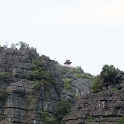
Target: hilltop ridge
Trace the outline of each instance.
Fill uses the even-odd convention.
[[[8,123],[10,122],[16,124],[22,123],[25,124],[41,124],[41,123],[45,124],[50,123],[48,124],[62,123],[61,121],[64,116],[70,112],[71,107],[75,105],[75,103],[79,97],[90,92],[90,86],[92,82],[92,75],[86,73],[80,68],[60,66],[56,60],[52,60],[48,57],[44,55],[41,56],[37,53],[35,48],[31,47],[23,42],[18,42],[19,50],[14,43],[11,48],[5,47],[7,46],[0,47],[0,117],[1,123]],[[70,106],[69,110],[62,113],[57,114],[61,107],[67,107],[64,105]]]

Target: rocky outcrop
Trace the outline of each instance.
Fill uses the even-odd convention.
[[[122,120],[121,119],[124,115],[124,84],[118,84],[114,89],[110,89],[107,91],[102,91],[98,93],[91,93],[86,95],[79,100],[78,101],[74,107],[71,113],[63,119],[63,122],[65,122],[65,124],[117,124],[118,120]]]
[[[72,81],[73,90],[76,92],[77,96],[82,96],[86,94],[89,94],[90,92],[90,87],[89,86],[91,85],[92,81],[92,79],[88,79],[78,78]]]
[[[68,71],[63,75],[60,68],[64,68],[60,66],[59,66],[58,62],[53,60],[50,60],[49,57],[43,56],[45,55],[40,56],[34,51],[32,49],[28,48],[21,49],[19,50],[11,48],[7,48],[9,49],[1,49],[0,52],[0,78],[1,76],[0,83],[0,120],[4,123],[3,119],[9,122],[17,124],[21,123],[30,124],[41,124],[43,121],[43,112],[48,112],[50,118],[54,118],[54,111],[56,107],[58,102],[61,100],[68,100],[72,106],[74,105],[76,100],[75,95],[80,96],[83,94],[86,94],[90,92],[90,89],[91,79],[81,78],[76,78],[73,74],[69,77],[68,72]],[[30,72],[32,67],[33,61],[35,59],[39,59],[43,62],[45,70],[52,73],[55,80],[54,81],[56,82],[44,86],[40,86],[40,90],[34,87],[37,86],[37,82],[33,78]],[[71,78],[71,83],[72,91],[68,91],[64,86],[63,76],[67,78]]]

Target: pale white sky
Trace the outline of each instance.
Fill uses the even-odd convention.
[[[56,58],[59,63],[63,64],[66,59],[70,59],[73,63],[71,64],[74,66],[81,66],[84,71],[93,74],[99,74],[104,64],[112,64],[116,67],[124,71],[124,26],[124,0],[0,0],[0,44],[4,45],[7,42],[12,43],[16,43],[20,41],[23,41],[37,48],[38,52],[44,54],[52,59]]]

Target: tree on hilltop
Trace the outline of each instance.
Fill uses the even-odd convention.
[[[108,87],[109,85],[113,85],[117,82],[115,82],[115,78],[117,74],[115,67],[112,65],[110,65],[110,66],[106,64],[107,65],[104,65],[100,74],[100,76],[102,80],[103,86]]]

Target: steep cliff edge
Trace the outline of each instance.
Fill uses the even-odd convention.
[[[94,83],[93,91],[96,93],[91,93],[83,96],[83,97],[79,99],[73,109],[70,113],[70,114],[64,117],[63,122],[66,124],[124,124],[124,72],[119,70],[120,69],[114,69],[113,66],[111,66],[105,65],[103,69],[104,70],[105,68],[105,71],[103,71],[102,72],[100,76],[104,76],[105,78],[101,84],[100,83],[101,81],[98,75],[97,77],[98,81]],[[116,75],[112,72],[115,70]],[[104,72],[105,75],[102,75],[103,73]],[[105,86],[103,87],[101,89],[101,86]],[[107,70],[106,68],[107,66]],[[106,78],[106,82],[105,80]],[[113,74],[113,77],[112,75]]]
[[[102,91],[98,93],[92,93],[85,96],[85,97],[80,99],[74,107],[72,113],[71,111],[70,115],[66,116],[63,121],[67,124],[117,124],[117,121],[122,119],[122,118],[124,115],[124,85],[121,85],[121,89],[120,89],[113,91]]]
[[[77,97],[81,96],[90,92],[90,85],[92,82],[91,77],[92,79],[92,75],[84,73],[81,68],[78,69],[76,68],[60,66],[57,61],[51,60],[47,57],[43,55],[39,56],[34,49],[28,48],[22,48],[18,50],[14,48],[12,48],[0,49],[0,117],[1,123],[6,121],[9,122],[17,124],[21,123],[30,124],[39,124],[43,123],[44,124],[49,123],[54,124],[55,110],[59,101],[67,100],[70,104],[72,107],[77,99]]]

